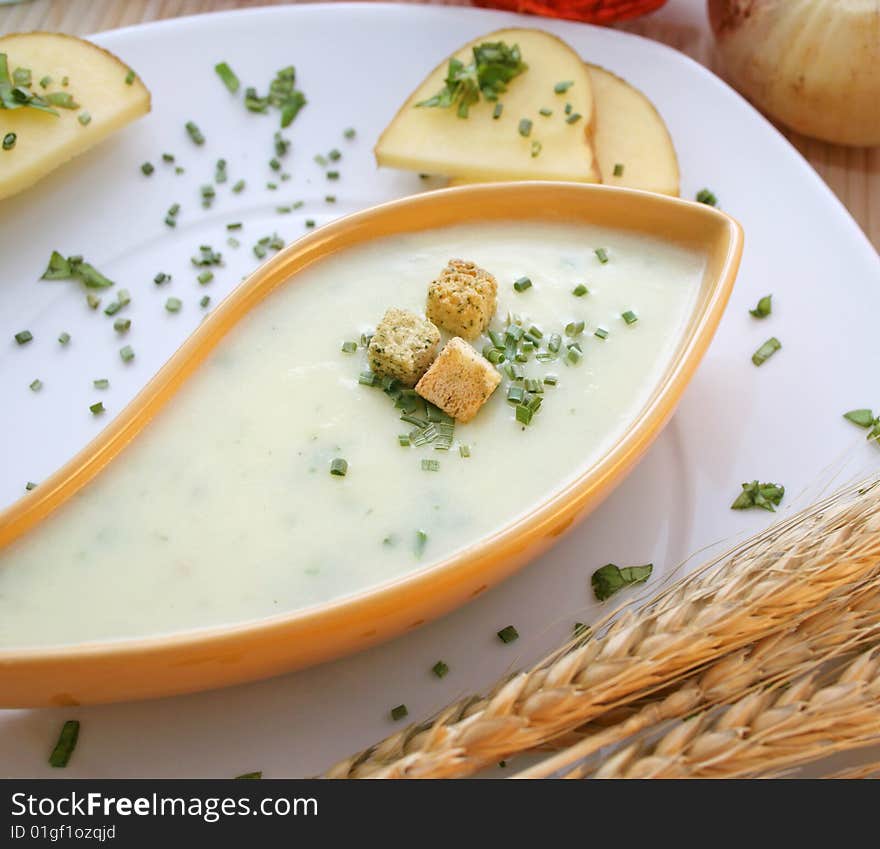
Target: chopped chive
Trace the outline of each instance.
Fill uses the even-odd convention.
[[[375,373],[371,372],[362,372],[359,376],[358,383],[362,385],[373,386],[378,382],[378,377]]]
[[[338,161],[342,158],[342,154],[340,150],[333,148],[335,149],[330,150],[327,156],[329,160],[334,162]]]
[[[28,481],[25,487],[26,491],[31,491],[37,487],[37,483],[30,481]]]
[[[211,282],[214,278],[214,273],[206,269],[197,275],[197,280],[200,285],[205,285]]]
[[[97,402],[89,406],[90,411],[94,415],[99,415],[105,412],[103,402]]]
[[[297,210],[301,208],[306,204],[303,200],[297,200],[291,205],[293,210]]]
[[[232,191],[237,194],[242,192],[245,188],[246,184],[245,180],[241,179],[232,186]]]
[[[280,160],[274,157],[269,160],[269,165],[272,170],[277,171],[281,171],[281,164]]]
[[[132,85],[136,78],[136,73],[131,69],[129,69],[124,79],[125,85]]]
[[[71,339],[71,335],[65,331],[60,334],[58,338],[58,342],[63,346],[65,346],[69,343]]]
[[[540,155],[542,148],[542,143],[537,140],[532,140],[530,146],[530,157],[535,158]]]
[[[18,345],[23,345],[33,340],[33,334],[28,330],[24,330],[16,333],[14,337]]]
[[[615,163],[613,170],[613,176],[618,177],[623,176],[624,172],[624,165],[620,163]]]
[[[572,364],[577,364],[582,359],[583,355],[581,349],[574,345],[568,345],[566,356],[568,362]]]
[[[398,721],[408,716],[408,710],[405,704],[401,704],[392,708],[390,712],[391,717],[393,721]]]
[[[352,127],[348,127],[343,132],[343,136],[348,140],[354,139],[356,135],[356,130]]]
[[[439,461],[430,459],[421,459],[421,467],[422,471],[439,471],[440,466]]]
[[[470,448],[468,444],[463,444],[459,446],[459,453],[462,458],[470,458]]]
[[[210,296],[206,295],[201,298],[199,303],[201,308],[207,308],[209,305],[211,300]]]
[[[608,263],[609,259],[607,249],[603,248],[597,248],[594,252],[600,263],[604,264]]]
[[[711,190],[704,188],[699,191],[696,195],[696,201],[710,206],[717,207],[718,203],[718,200],[716,196]]]
[[[175,203],[167,210],[167,215],[172,218],[176,218],[179,213],[181,208],[179,203]]]
[[[149,162],[144,162],[141,166],[141,170],[144,175],[148,176],[152,175],[155,169],[153,165]]]
[[[583,116],[579,113],[572,113],[565,119],[567,124],[573,124],[579,121]]]
[[[357,343],[353,341],[344,341],[341,347],[341,351],[345,353],[355,353],[357,350]]]
[[[229,65],[225,62],[221,62],[215,65],[215,71],[218,75],[225,86],[230,93],[235,94],[238,90],[240,86],[240,81]]]
[[[277,183],[271,182],[267,182],[265,187],[269,190],[274,191],[278,189]]]
[[[312,219],[306,219],[304,223],[305,227],[308,228],[314,228],[315,226],[315,221]]]
[[[326,171],[326,178],[329,180],[338,180],[340,175],[338,171]]]
[[[562,81],[554,84],[554,92],[558,94],[562,94],[567,92],[574,84],[574,81]]]
[[[519,278],[515,281],[513,285],[514,289],[518,292],[522,292],[532,287],[532,282],[528,276],[524,276]]]
[[[401,447],[410,447],[411,443],[410,435],[406,434],[398,434],[398,442]]]
[[[49,757],[49,765],[56,768],[63,768],[67,766],[76,747],[78,739],[80,727],[79,721],[75,720],[69,720],[64,723],[55,746]]]
[[[215,182],[219,184],[227,182],[227,170],[226,172],[227,163],[225,159],[219,159],[215,166]]]
[[[524,388],[526,392],[533,393],[543,393],[543,386],[541,381],[534,378],[527,378],[524,382]]]
[[[503,112],[503,103],[497,102],[493,109],[492,119],[496,120],[500,118]]]
[[[324,199],[326,203],[332,204],[336,203],[337,199],[335,195],[325,195]]]
[[[861,427],[866,428],[872,427],[876,422],[875,418],[871,409],[855,409],[845,413],[843,417],[853,423]]]
[[[175,218],[171,216],[166,215],[164,222],[166,226],[173,227],[177,227],[177,222]]]
[[[169,297],[166,301],[165,308],[168,312],[175,313],[179,312],[182,306],[182,302],[179,298],[173,297]]]
[[[539,109],[539,114],[545,117],[550,117],[553,113],[552,109],[544,107]]]
[[[176,166],[174,170],[176,175],[180,175],[186,172],[184,168],[180,166]]]
[[[770,315],[772,311],[772,295],[768,295],[761,298],[754,309],[750,309],[749,312],[753,317],[761,319]]]
[[[449,671],[449,667],[443,660],[438,660],[432,667],[431,671],[436,677],[441,679],[447,675]]]
[[[503,643],[508,644],[516,641],[519,637],[517,629],[512,625],[508,625],[497,632],[497,635]]]
[[[87,111],[81,111],[77,117],[78,122],[83,126],[87,126],[91,121],[91,114]]]
[[[577,297],[582,297],[588,294],[589,292],[588,288],[583,284],[579,284],[572,290],[572,294]]]
[[[543,379],[543,383],[550,386],[556,386],[558,383],[558,377],[553,374],[547,374]]]
[[[570,102],[566,102],[564,109],[564,111],[566,115],[570,115],[572,112],[573,108],[571,103]]]
[[[94,388],[102,390],[106,390],[110,385],[109,379],[94,379],[93,384]]]
[[[783,346],[776,337],[771,337],[760,346],[752,356],[752,361],[755,366],[760,366]]]
[[[121,306],[125,306],[131,302],[130,292],[126,289],[120,289],[117,294],[117,299],[120,305]]]
[[[516,421],[524,425],[530,425],[533,416],[533,412],[526,404],[518,404],[515,409],[515,415]]]
[[[174,163],[175,159],[174,155],[166,152],[161,155],[162,160],[167,163]]]
[[[9,132],[4,135],[2,141],[2,148],[7,151],[14,148],[17,140],[17,134],[13,132]]]
[[[330,474],[334,476],[344,477],[347,473],[348,468],[348,464],[346,460],[342,458],[336,458],[332,460],[330,467]]]
[[[51,76],[46,75],[39,81],[39,85],[44,89],[48,87],[52,82]]]
[[[243,227],[243,222],[231,222],[226,224],[226,228],[228,231],[239,230]]]
[[[526,118],[522,118],[519,122],[518,127],[518,131],[521,136],[526,137],[530,135],[532,127],[532,121]]]
[[[171,275],[164,272],[160,272],[155,275],[154,280],[155,285],[161,285],[168,282],[172,279]]]
[[[69,77],[65,75],[65,76],[62,77],[61,84],[63,87],[67,87],[69,84]],[[129,71],[130,75],[131,74],[135,73],[133,71]]]
[[[635,324],[638,320],[638,316],[631,310],[625,310],[621,315],[622,319],[624,320],[627,325],[631,325]]]
[[[277,206],[275,209],[277,214],[288,214],[292,212],[292,207],[288,206]]]
[[[739,510],[757,507],[775,513],[775,506],[779,505],[785,493],[784,486],[773,483],[759,483],[757,479],[750,482],[742,484],[742,491],[731,505],[731,509]]]
[[[572,337],[580,335],[585,329],[585,321],[578,321],[576,322],[571,322],[566,325],[564,329],[565,334]]]
[[[99,307],[101,302],[101,298],[90,291],[86,296],[88,306],[94,310]]]
[[[119,353],[122,360],[127,363],[134,359],[135,353],[132,347],[127,345],[120,349]]]
[[[192,121],[188,121],[185,125],[185,129],[193,143],[199,146],[203,145],[205,141],[205,138],[198,126]]]
[[[123,318],[119,318],[114,321],[114,330],[118,333],[127,333],[131,326],[131,319]]]
[[[602,340],[606,340],[609,334],[606,329],[598,326],[594,333],[595,336]]]
[[[424,530],[418,529],[416,533],[415,551],[416,555],[420,557],[424,551],[428,541],[428,535]]]
[[[237,248],[241,245],[239,241],[233,237],[227,237],[227,244],[233,248]]]
[[[560,335],[555,333],[550,336],[548,343],[548,348],[550,352],[556,353],[560,350],[562,339]]]
[[[43,385],[42,381],[39,379],[34,379],[29,385],[30,391],[38,392],[42,389]]]

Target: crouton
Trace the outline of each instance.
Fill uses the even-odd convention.
[[[497,282],[493,275],[471,262],[452,258],[436,280],[429,285],[426,313],[429,319],[454,335],[473,340],[486,330],[496,308]]]
[[[411,312],[393,307],[387,310],[371,339],[368,350],[369,363],[372,371],[379,375],[395,378],[408,387],[414,386],[427,370],[434,358],[436,349],[440,339],[440,333],[433,323]]]
[[[419,395],[462,423],[471,420],[491,395],[500,382],[500,376],[493,366],[462,338],[454,337],[446,344],[431,366],[417,384],[415,390]]]

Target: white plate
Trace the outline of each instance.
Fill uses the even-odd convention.
[[[854,407],[880,405],[875,319],[880,312],[880,266],[875,252],[833,195],[789,144],[747,103],[702,67],[667,47],[615,31],[474,10],[408,6],[336,4],[265,9],[181,19],[108,33],[95,38],[138,70],[154,94],[154,113],[27,193],[1,203],[0,280],[0,503],[8,504],[76,452],[107,422],[93,419],[87,406],[100,398],[111,413],[120,410],[201,319],[197,301],[207,290],[216,301],[256,264],[249,245],[274,229],[290,241],[303,231],[304,219],[326,217],[425,188],[418,176],[375,170],[370,146],[421,75],[462,42],[504,25],[541,26],[562,36],[587,59],[608,66],[646,91],[667,120],[680,156],[684,197],[708,184],[746,229],[746,252],[739,281],[720,331],[674,419],[638,468],[599,510],[555,549],[504,585],[443,620],[369,652],[294,675],[233,689],[148,703],[77,709],[5,712],[0,727],[4,775],[47,776],[46,755],[61,719],[78,717],[84,725],[68,776],[226,776],[260,768],[269,776],[308,775],[397,728],[388,718],[389,707],[406,702],[412,717],[421,717],[467,691],[484,689],[508,668],[536,658],[569,632],[573,621],[591,622],[599,613],[590,596],[589,576],[598,565],[655,562],[652,589],[686,556],[711,543],[763,527],[770,514],[728,510],[741,481],[758,478],[785,483],[787,511],[837,479],[880,467],[880,455],[840,414]],[[292,179],[273,193],[264,188],[277,118],[251,115],[227,94],[212,69],[226,59],[245,82],[263,89],[278,68],[293,63],[310,102],[290,128]],[[51,250],[82,254],[132,293],[132,330],[123,343],[112,330],[112,321],[88,311],[81,291],[71,283],[38,281]],[[208,290],[198,287],[188,259],[203,242],[221,246],[228,263]],[[244,176],[249,188],[239,196],[222,189],[212,210],[201,210],[197,187],[211,181],[216,158],[227,158],[230,183]],[[339,183],[328,182],[312,157],[337,146],[343,151]],[[780,337],[784,349],[759,370],[749,356],[770,334]],[[773,316],[759,323],[746,312],[760,296],[773,292]],[[225,223],[246,221],[239,252],[225,247]],[[193,147],[182,127],[192,118],[208,137],[204,148]],[[178,228],[169,232],[162,219],[173,201],[183,205]],[[494,632],[515,623],[522,639],[504,647]],[[307,205],[293,215],[275,215],[275,206],[302,198]],[[170,150],[188,170],[178,177],[159,158]],[[181,314],[167,315],[162,305],[170,293],[186,302]],[[452,669],[443,681],[432,678],[429,667],[442,657]],[[136,348],[136,360],[126,367],[116,353],[125,342]],[[156,287],[151,280],[160,269],[175,275],[170,287]],[[19,348],[11,337],[27,327],[35,341]],[[109,377],[112,390],[97,394],[90,382]],[[66,350],[55,339],[64,329],[74,338]],[[144,178],[138,166],[149,159],[158,170]],[[349,124],[359,131],[353,143],[341,137]],[[40,394],[27,388],[35,377],[45,382]],[[339,196],[335,207],[323,202],[326,193]]]

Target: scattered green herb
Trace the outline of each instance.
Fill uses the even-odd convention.
[[[609,261],[609,257],[606,248],[597,248],[594,252],[597,258],[601,264],[607,264]]]
[[[391,708],[390,715],[393,721],[398,721],[408,716],[408,710],[405,704],[401,704]]]
[[[559,82],[554,85],[554,92],[557,94],[564,94],[574,85],[574,81],[563,81]]]
[[[623,176],[624,172],[624,165],[620,163],[615,163],[613,170],[613,176],[618,177]]]
[[[519,121],[518,127],[518,131],[521,136],[526,137],[530,135],[533,123],[530,119],[524,118]]]
[[[334,476],[338,476],[342,477],[346,476],[348,468],[348,464],[346,460],[342,458],[336,458],[332,460],[330,467],[330,474]]]
[[[718,203],[718,200],[716,196],[711,190],[704,188],[699,191],[696,195],[696,201],[710,206],[717,207]]]
[[[90,411],[94,415],[99,415],[105,412],[103,402],[97,402],[89,406]]]
[[[71,340],[71,335],[66,331],[59,334],[58,341],[62,346],[66,346]]]
[[[229,65],[225,62],[221,62],[215,65],[215,71],[229,92],[233,94],[237,93],[240,86],[240,81]]]
[[[132,347],[127,345],[120,349],[119,353],[122,360],[127,363],[135,358],[135,353]]]
[[[114,285],[113,281],[109,280],[92,265],[84,261],[82,256],[77,255],[66,258],[56,251],[52,251],[48,265],[41,278],[49,280],[56,279],[78,279],[88,288],[106,288]]]
[[[754,309],[750,309],[749,311],[752,316],[756,318],[764,318],[770,315],[772,311],[772,295],[768,295],[761,298]]]
[[[582,297],[590,293],[588,289],[584,284],[579,284],[572,290],[572,294],[577,297]]]
[[[14,337],[18,345],[23,345],[29,343],[33,338],[33,334],[28,330],[24,330],[16,333]]]
[[[761,366],[768,359],[781,349],[781,344],[776,337],[772,337],[764,342],[752,356],[752,361],[755,366]]]
[[[193,143],[199,146],[203,145],[205,141],[205,138],[198,126],[192,121],[188,121],[185,125],[185,129]]]
[[[179,298],[173,297],[169,297],[166,301],[165,308],[168,312],[172,313],[176,313],[180,311],[182,307],[182,302]]]
[[[512,625],[508,625],[497,632],[497,636],[503,643],[508,644],[516,641],[519,637],[517,629]]]
[[[80,723],[76,720],[69,720],[64,723],[55,746],[49,757],[49,765],[56,768],[63,768],[67,766],[76,747],[80,729]]]
[[[518,292],[523,292],[532,287],[532,282],[530,278],[525,276],[519,278],[515,281],[513,285],[514,289]]]
[[[606,600],[620,590],[628,586],[638,585],[647,581],[652,574],[653,564],[620,568],[613,564],[607,564],[594,572],[591,577],[591,583],[595,597],[600,601]]]
[[[756,480],[742,484],[742,491],[732,504],[731,509],[739,510],[756,507],[775,512],[775,506],[779,505],[785,493],[784,486],[772,483],[760,483]]]
[[[38,392],[42,389],[43,385],[42,381],[39,379],[34,379],[29,385],[30,391]]]

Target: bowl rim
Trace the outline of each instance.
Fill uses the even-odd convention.
[[[304,269],[337,251],[392,234],[443,228],[449,223],[435,223],[426,227],[395,227],[371,236],[369,228],[408,211],[459,204],[475,210],[470,220],[555,220],[537,204],[528,214],[482,216],[481,204],[499,196],[567,197],[597,200],[601,219],[602,202],[630,204],[660,213],[659,218],[691,219],[716,235],[693,240],[694,245],[701,244],[708,263],[702,286],[707,290],[693,304],[685,337],[630,426],[595,462],[540,500],[534,508],[509,520],[497,530],[439,560],[336,599],[243,622],[199,627],[151,635],[102,639],[70,644],[0,648],[0,680],[15,667],[108,658],[123,659],[146,654],[209,648],[244,638],[265,638],[294,626],[314,626],[347,612],[353,619],[360,609],[425,592],[437,581],[455,582],[476,561],[526,538],[557,536],[579,521],[628,471],[668,420],[714,335],[730,295],[742,255],[743,231],[737,220],[712,206],[634,189],[573,182],[525,181],[510,183],[487,183],[439,189],[382,203],[339,218],[298,238],[253,272],[226,297],[105,429],[37,488],[0,512],[0,550],[39,523],[95,476],[146,426],[241,317]],[[500,574],[505,577],[551,544],[530,552]],[[634,224],[610,226],[657,236],[632,216]],[[713,249],[717,255],[718,273],[706,280]],[[156,694],[186,691],[179,686]],[[228,681],[251,680],[256,674]]]

